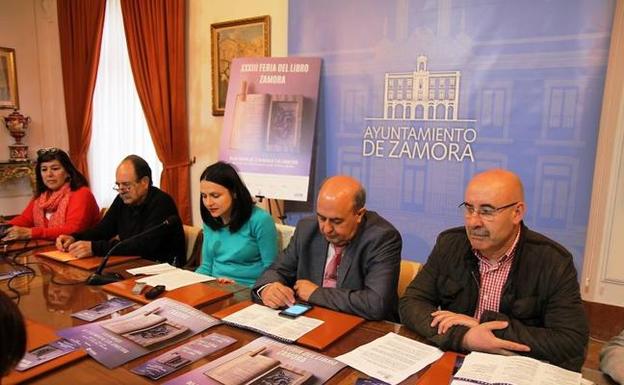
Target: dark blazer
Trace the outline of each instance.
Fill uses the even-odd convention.
[[[278,256],[276,260],[258,279],[252,291],[252,298],[257,302],[262,302],[257,295],[258,289],[269,283],[278,281],[292,288],[297,279],[306,279],[320,286],[309,298],[309,303],[344,312],[358,315],[369,320],[397,320],[397,286],[399,274],[402,242],[399,232],[386,220],[374,212],[367,210],[354,237],[345,248],[337,274],[336,288],[323,288],[322,283],[329,244],[320,231],[316,217],[304,218],[298,223],[294,234],[287,248]]]
[[[484,311],[479,322],[499,320],[510,322],[508,328],[493,331],[497,337],[531,346],[531,351],[522,354],[579,372],[583,363],[589,334],[588,325],[580,295],[579,286],[572,256],[564,247],[544,236],[522,225],[521,232],[511,269],[501,295],[499,312]],[[437,329],[430,326],[432,312],[439,308],[457,313],[473,316],[477,305],[480,279],[478,261],[472,250],[464,226],[441,232],[424,268],[410,284],[400,302],[400,316],[403,323],[444,350],[463,351],[462,340],[469,327],[461,325],[453,326],[443,335],[437,334]]]

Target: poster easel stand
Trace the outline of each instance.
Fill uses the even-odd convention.
[[[256,198],[258,202],[262,203],[265,198],[267,200],[266,204],[269,214],[273,217],[273,206],[274,204],[276,209],[276,213],[275,217],[279,219],[281,222],[281,224],[285,224],[286,215],[283,214],[282,208],[278,199],[274,199],[268,198],[262,195],[256,195],[255,198]]]

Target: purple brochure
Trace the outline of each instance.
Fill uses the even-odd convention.
[[[236,342],[236,339],[216,333],[211,334],[189,342],[183,345],[169,351],[132,369],[133,373],[145,376],[153,380],[159,379],[214,352],[222,349]]]
[[[61,338],[48,344],[41,346],[26,353],[15,369],[18,371],[24,371],[49,361],[77,350],[79,346],[63,338]]]
[[[18,276],[26,274],[34,274],[32,270],[30,268],[23,266],[15,265],[12,270],[4,272],[0,272],[0,281],[7,280],[12,278]]]
[[[83,310],[77,312],[72,314],[71,316],[82,320],[90,322],[111,314],[123,309],[130,307],[137,303],[124,298],[114,297],[106,301],[101,303],[91,308]]]

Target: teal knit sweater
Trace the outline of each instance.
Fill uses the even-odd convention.
[[[265,211],[257,207],[253,207],[251,218],[238,231],[231,233],[228,227],[222,228],[215,231],[204,223],[203,228],[204,236],[202,248],[202,262],[196,272],[209,275],[216,278],[221,277],[231,278],[241,285],[252,286],[261,273],[272,263],[278,253],[277,240],[277,234],[274,222],[270,215]]]

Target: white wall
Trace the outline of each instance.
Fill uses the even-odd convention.
[[[16,59],[20,112],[31,117],[32,121],[24,141],[29,147],[30,158],[34,158],[37,148],[55,146],[67,149],[67,134],[62,86],[62,79],[56,7],[56,0],[0,0],[0,46],[15,49]],[[31,197],[30,184],[25,180],[17,180],[0,186],[0,214],[18,214]],[[0,124],[0,160],[5,161],[9,158],[8,145],[13,143],[13,139],[9,135],[2,120]],[[4,109],[0,111],[0,116],[4,117],[13,111]]]
[[[195,156],[197,160],[191,171],[191,188],[193,208],[193,224],[200,226],[202,222],[199,212],[199,178],[203,170],[218,159],[218,149],[223,121],[223,116],[212,116],[211,56],[210,37],[210,24],[221,22],[265,15],[271,15],[271,50],[272,56],[287,56],[287,27],[288,5],[287,0],[266,0],[260,1],[238,0],[189,0],[188,5],[187,86],[191,157]]]
[[[624,0],[619,0],[616,6],[605,86],[599,133],[590,212],[582,278],[582,292],[584,300],[615,305],[624,306],[624,129],[624,56]]]

